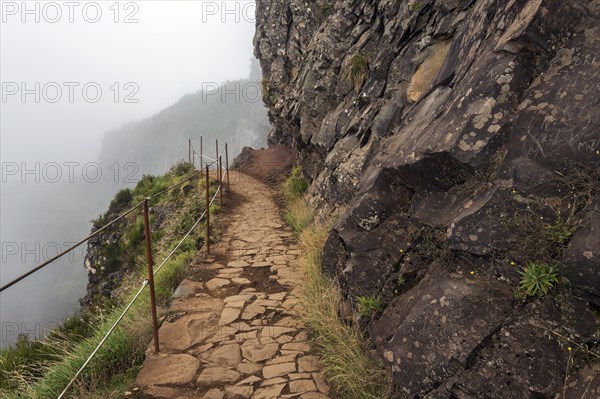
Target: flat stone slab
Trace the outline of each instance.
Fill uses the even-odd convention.
[[[219,323],[220,326],[226,325],[231,323],[237,319],[238,319],[241,313],[241,308],[229,307],[223,310]]]
[[[212,314],[192,314],[180,318],[172,322],[167,322],[162,325],[159,331],[159,340],[161,347],[168,348],[175,351],[182,351],[191,346],[196,345],[202,342],[217,330],[215,324],[219,316]]]
[[[313,391],[317,391],[316,385],[315,384],[312,379],[301,379],[299,380],[291,381],[289,385],[290,391],[292,393],[300,393],[300,394]]]
[[[158,357],[151,356],[147,357],[142,369],[134,383],[139,386],[162,385],[185,385],[194,381],[200,362],[197,358],[186,354],[176,354],[163,357]]]
[[[242,351],[243,357],[247,359],[251,362],[256,363],[261,362],[274,357],[277,352],[279,348],[279,344],[275,343],[274,343],[264,345],[260,344],[255,344],[247,346],[242,347]]]
[[[241,360],[241,352],[240,347],[236,344],[230,344],[217,347],[208,353],[202,356],[206,361],[212,364],[217,365],[228,367],[237,367]]]
[[[257,268],[262,268],[271,267],[272,265],[272,263],[263,261],[261,262],[257,262],[252,265],[252,267]]]
[[[231,284],[230,280],[221,278],[214,278],[206,283],[206,286],[208,290],[213,291],[227,286]]]
[[[252,398],[255,399],[270,399],[279,398],[281,393],[286,385],[284,384],[274,385],[269,387],[261,388],[257,390]]]
[[[179,298],[183,298],[193,296],[203,288],[203,284],[198,282],[191,281],[186,279],[182,281],[178,287],[174,292],[172,296],[173,299]]]
[[[263,378],[268,379],[283,376],[296,372],[296,366],[295,362],[289,362],[287,363],[281,363],[273,365],[265,366],[263,369]]]
[[[227,368],[221,367],[210,367],[203,370],[197,380],[196,383],[197,386],[207,386],[220,385],[223,383],[233,383],[237,382],[240,378],[240,374],[233,370]]]
[[[241,261],[233,261],[228,263],[227,265],[228,267],[237,268],[242,268],[250,266],[247,262],[243,261],[239,260]]]
[[[227,395],[227,399],[249,399],[252,395],[254,390],[252,386],[226,386],[225,389]]]

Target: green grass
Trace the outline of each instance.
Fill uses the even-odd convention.
[[[555,266],[539,262],[528,262],[524,268],[518,271],[521,278],[517,291],[518,296],[525,298],[528,297],[542,297],[548,294],[548,291],[554,287],[558,282],[558,272]]]
[[[297,165],[292,171],[290,175],[283,183],[281,188],[285,199],[289,201],[303,197],[307,190],[309,186],[308,182],[304,179],[302,169]]]
[[[333,6],[329,3],[328,2],[324,2],[319,5],[319,12],[322,18],[325,18],[330,16],[331,15],[333,10]]]
[[[304,198],[309,186],[307,181],[304,178],[300,167],[296,167],[292,171],[289,177],[282,184],[281,189],[286,205],[284,212],[284,219],[294,230],[298,234],[312,222],[314,218],[314,214],[311,208]]]
[[[359,314],[366,317],[371,316],[375,313],[379,313],[383,311],[384,308],[380,298],[376,297],[371,297],[359,296],[356,298],[357,302],[357,310]]]
[[[282,191],[285,201],[285,220],[299,235],[303,255],[301,260],[305,269],[305,279],[302,286],[304,290],[303,301],[304,308],[303,319],[313,338],[313,344],[320,356],[325,376],[336,392],[338,397],[348,399],[375,399],[390,398],[392,390],[391,376],[378,355],[371,350],[365,340],[363,331],[354,326],[349,326],[339,316],[342,299],[336,284],[323,271],[323,248],[329,229],[313,222],[313,212],[304,197],[309,184],[304,180],[300,169],[296,168],[282,186]]]
[[[390,374],[378,356],[367,345],[362,331],[343,322],[338,315],[342,299],[337,286],[323,271],[322,250],[329,231],[325,228],[312,226],[301,233],[301,242],[304,256],[303,261],[305,267],[306,277],[303,302],[305,310],[303,318],[313,337],[313,344],[319,352],[326,377],[341,398],[354,399],[379,399],[391,397],[392,387]]]
[[[302,198],[289,202],[286,210],[284,214],[285,221],[292,227],[294,231],[298,234],[303,230],[310,225],[314,218],[314,214],[311,208],[307,202]]]
[[[419,1],[414,1],[409,7],[410,11],[413,12],[419,11],[422,7],[421,3],[417,2]]]
[[[576,228],[571,222],[562,220],[563,219],[559,217],[554,224],[550,225],[544,226],[544,234],[549,241],[556,244],[561,245],[565,245],[570,238],[576,230]]]
[[[355,88],[359,88],[363,85],[369,70],[368,60],[367,56],[363,52],[359,52],[352,57],[350,64],[345,75],[346,80],[352,83]]]

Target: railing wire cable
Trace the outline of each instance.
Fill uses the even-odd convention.
[[[122,313],[103,338],[95,349],[86,360],[62,392],[57,399],[62,399],[69,389],[74,383],[104,344],[109,337],[114,331],[120,322],[133,305],[148,284],[146,279],[141,287]],[[190,235],[206,215],[206,209],[192,227],[165,259],[161,263],[154,272],[154,276],[158,273],[176,252]],[[209,204],[209,206],[213,204],[221,187],[220,185]]]
[[[142,206],[143,202],[141,202],[135,206],[119,216],[115,219],[94,232],[64,251],[60,253],[43,263],[31,270],[8,283],[1,287],[0,288],[0,293],[12,286],[38,271],[57,260],[68,253],[82,245],[84,243],[98,235],[136,210]]]

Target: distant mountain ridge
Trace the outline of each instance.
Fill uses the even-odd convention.
[[[187,139],[204,136],[205,152],[209,156],[214,154],[214,139],[229,142],[230,160],[246,146],[259,147],[266,145],[266,139],[269,129],[267,111],[262,101],[261,88],[261,79],[262,73],[256,60],[252,60],[250,78],[234,81],[228,81],[219,86],[206,84],[207,90],[184,96],[177,103],[153,116],[138,122],[130,123],[109,132],[104,137],[99,158],[100,164],[106,164],[135,162],[142,174],[163,174],[175,161],[188,158]],[[197,148],[200,142],[194,142]]]

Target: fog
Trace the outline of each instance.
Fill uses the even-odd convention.
[[[98,158],[105,132],[118,130],[125,124],[145,119],[178,102],[183,96],[226,81],[249,78],[254,28],[254,2],[162,1],[115,2],[28,2],[24,11],[22,2],[1,1],[0,50],[0,79],[2,86],[0,109],[0,152],[2,167],[0,214],[0,240],[2,244],[1,284],[6,283],[89,233],[90,221],[106,208],[117,187],[133,183],[125,159],[103,165]],[[52,265],[0,294],[0,321],[2,325],[2,345],[13,342],[19,332],[37,338],[48,327],[78,311],[77,299],[84,296],[87,276],[83,266],[84,246],[71,257]],[[139,178],[147,171],[138,169],[132,179]]]

